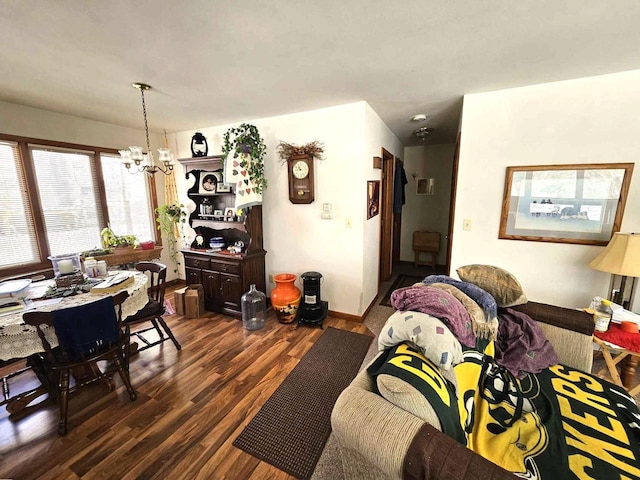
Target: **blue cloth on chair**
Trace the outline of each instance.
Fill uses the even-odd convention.
[[[482,309],[487,320],[496,318],[497,314],[497,305],[495,299],[487,292],[474,284],[456,280],[446,275],[430,275],[421,282],[426,285],[429,285],[433,283],[443,283],[451,285],[459,289],[477,303]]]
[[[97,301],[75,307],[52,311],[52,318],[60,346],[67,352],[71,360],[75,360],[86,354],[98,349],[102,346],[118,340],[120,334],[112,296]]]

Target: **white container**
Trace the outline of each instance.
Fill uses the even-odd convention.
[[[78,253],[72,254],[52,256],[48,257],[50,261],[51,260],[54,272],[54,276],[57,277],[63,275],[71,274],[81,271],[81,266],[80,257]]]
[[[98,263],[95,259],[91,258],[87,258],[84,263],[85,273],[87,277],[94,278],[98,276],[99,276],[99,270]]]
[[[102,260],[97,262],[97,267],[99,276],[106,276],[108,272],[106,261]]]
[[[607,300],[601,300],[601,302],[596,309],[594,313],[595,330],[602,332],[604,332],[608,330],[610,322],[612,318],[611,302]]]

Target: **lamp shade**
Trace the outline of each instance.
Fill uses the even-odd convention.
[[[632,277],[640,277],[640,234],[630,233],[614,233],[612,238],[606,248],[588,265],[593,269],[610,273],[617,275]]]

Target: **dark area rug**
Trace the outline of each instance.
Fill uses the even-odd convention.
[[[426,277],[422,276],[408,275],[400,274],[397,278],[389,288],[385,295],[379,303],[379,305],[387,306],[391,307],[390,301],[390,297],[393,291],[400,288],[410,286],[421,281]]]
[[[338,397],[356,375],[373,337],[329,327],[301,360],[236,439],[233,445],[270,464],[300,479],[310,479],[331,430],[330,419],[331,412]]]

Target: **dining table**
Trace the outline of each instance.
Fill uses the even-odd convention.
[[[29,392],[10,397],[7,379],[3,378],[3,387],[4,401],[0,402],[7,405],[7,411],[12,414],[22,410],[37,397],[45,393],[50,393],[51,388],[41,363],[38,359],[38,354],[45,351],[35,326],[25,324],[23,314],[28,311],[52,311],[81,305],[93,302],[118,292],[100,293],[86,292],[55,298],[43,298],[51,286],[56,284],[54,280],[44,280],[37,282],[32,282],[24,300],[24,309],[18,310],[0,315],[0,363],[23,359],[27,359],[27,365],[32,368],[42,383],[41,386]],[[147,288],[149,279],[145,273],[137,271],[129,271],[134,281],[122,287],[128,291],[129,296],[122,305],[122,315],[123,319],[141,310],[148,302]],[[45,336],[52,347],[59,345],[54,326],[43,328]],[[122,272],[109,272],[109,276]]]

